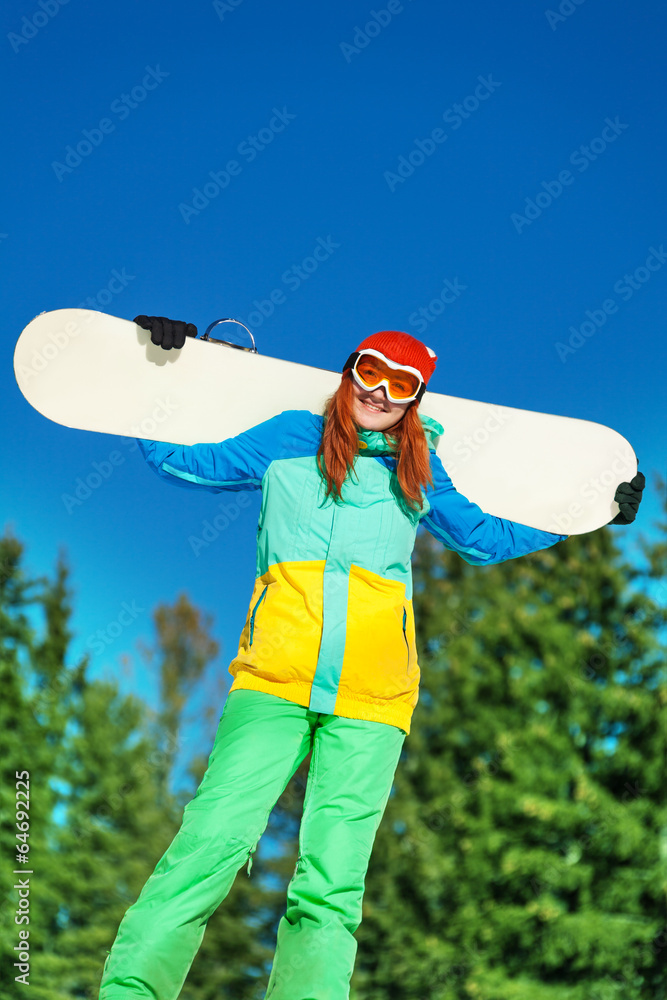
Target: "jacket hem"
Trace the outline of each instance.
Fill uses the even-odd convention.
[[[350,698],[346,698],[339,695],[336,701],[334,715],[357,720],[379,722],[397,727],[409,735],[413,709],[398,710],[390,705],[386,708]],[[255,690],[277,696],[308,708],[313,684],[296,681],[272,681],[244,670],[240,668],[228,692],[240,689]]]
[[[311,684],[297,681],[272,681],[237,667],[238,672],[230,688],[229,693],[238,689],[255,690],[277,696],[308,708],[310,699]]]
[[[336,701],[334,714],[348,718],[360,719],[392,725],[402,730],[409,736],[412,713],[411,709],[400,711],[390,706],[386,708],[350,698],[344,698],[339,695]]]

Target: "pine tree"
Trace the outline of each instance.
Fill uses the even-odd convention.
[[[420,639],[422,677],[420,697],[369,867],[356,970],[352,982],[352,1000],[419,998],[481,1000],[655,1000],[666,995],[667,798],[663,776],[667,749],[665,647],[659,632],[667,621],[665,609],[636,585],[644,576],[665,577],[666,545],[646,545],[648,572],[626,565],[613,539],[616,527],[572,537],[552,548],[495,566],[472,567],[425,535],[419,536],[415,562],[415,606]]]
[[[167,800],[171,792],[170,784],[182,744],[182,733],[186,703],[200,681],[208,664],[218,655],[219,645],[210,635],[212,620],[210,615],[204,614],[192,604],[186,594],[182,592],[172,606],[162,602],[153,612],[155,640],[154,646],[142,649],[144,659],[157,671],[160,708],[155,715],[152,728],[156,742],[162,751],[163,762],[159,770],[162,798]],[[206,731],[216,713],[216,700],[214,699],[205,707],[205,714],[198,727],[203,743],[212,733]],[[201,753],[195,767],[203,763]]]
[[[0,677],[4,697],[0,702],[0,761],[3,772],[0,836],[6,859],[16,854],[15,769],[27,769],[30,774],[30,866],[34,865],[30,902],[30,996],[36,1000],[91,1000],[97,996],[104,962],[125,910],[135,899],[181,823],[184,796],[170,791],[187,696],[218,647],[207,632],[211,622],[182,596],[173,607],[162,605],[155,611],[156,640],[153,658],[159,664],[162,696],[159,712],[152,714],[136,696],[120,696],[117,683],[89,679],[87,658],[72,666],[69,655],[71,604],[69,572],[64,555],[59,558],[54,579],[30,580],[23,575],[21,544],[9,534],[0,540]],[[254,915],[263,913],[265,893],[257,879],[251,885],[238,878],[221,916],[185,986],[183,1000],[219,997],[221,983],[232,995],[249,997],[267,962],[267,948],[256,940]],[[4,864],[2,871],[5,918],[0,936],[0,956],[3,962],[3,999],[25,997],[27,988],[4,975],[11,969],[19,939],[13,918],[19,898],[12,884],[17,877]],[[187,761],[194,791],[206,763],[199,756]]]
[[[155,764],[147,763],[157,748],[139,736],[145,709],[136,698],[119,698],[115,685],[87,681],[87,660],[71,666],[68,661],[71,607],[67,564],[63,554],[59,557],[54,580],[24,581],[20,563],[23,547],[8,535],[2,542],[3,588],[1,598],[3,692],[12,696],[2,704],[11,711],[11,722],[2,729],[6,735],[15,730],[16,740],[2,742],[3,769],[10,772],[15,762],[30,771],[30,866],[34,869],[30,889],[30,995],[37,1000],[67,1000],[96,996],[107,944],[131,898],[139,891],[145,864],[165,847],[165,811],[156,814],[147,788],[156,773]],[[2,996],[25,996],[25,988],[17,983]],[[3,783],[3,789],[13,789],[14,780]]]
[[[2,693],[0,701],[0,764],[2,771],[0,790],[0,827],[2,914],[0,937],[0,962],[3,980],[3,997],[25,996],[35,979],[30,973],[22,982],[16,980],[26,969],[17,967],[20,944],[31,957],[28,964],[33,972],[32,954],[44,943],[44,935],[36,916],[48,903],[48,888],[41,869],[47,845],[49,818],[56,796],[46,780],[52,769],[55,750],[42,737],[42,728],[34,706],[34,690],[29,690],[30,660],[36,642],[34,626],[29,617],[37,598],[34,592],[39,582],[26,577],[22,567],[23,545],[8,531],[0,540],[0,682]]]

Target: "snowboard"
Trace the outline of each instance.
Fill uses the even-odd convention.
[[[209,337],[212,328],[227,330],[222,320],[212,323],[202,338],[187,338],[183,348],[166,351],[150,342],[150,333],[130,321],[96,311],[73,308],[42,312],[25,327],[14,350],[14,371],[19,388],[32,407],[51,420],[71,428],[187,445],[223,441],[287,409],[304,409],[321,414],[325,401],[340,384],[341,373],[266,356],[252,350]],[[607,524],[620,510],[613,497],[619,482],[631,480],[637,471],[637,458],[629,442],[613,429],[595,422],[456,397],[427,391],[420,404],[420,412],[437,420],[445,428],[436,450],[457,491],[488,513],[543,530],[570,535],[588,532]],[[340,345],[346,357],[354,345]]]

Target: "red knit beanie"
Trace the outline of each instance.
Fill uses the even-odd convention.
[[[416,338],[405,332],[393,331],[382,331],[369,336],[363,340],[356,350],[361,353],[366,349],[373,349],[380,352],[393,362],[400,365],[405,365],[415,368],[421,373],[424,383],[428,383],[429,379],[435,370],[437,357],[433,351]]]

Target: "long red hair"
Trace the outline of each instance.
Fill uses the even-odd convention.
[[[348,371],[344,376],[338,389],[327,401],[324,411],[325,423],[321,442],[317,455],[317,460],[320,471],[327,483],[326,496],[333,495],[336,500],[342,499],[342,486],[349,472],[353,471],[354,460],[359,451],[358,427],[352,415],[354,392],[351,376]],[[428,445],[416,404],[408,407],[399,423],[385,432],[385,436],[396,449],[398,482],[406,502],[413,511],[423,506],[422,490],[433,483],[430,465]]]

